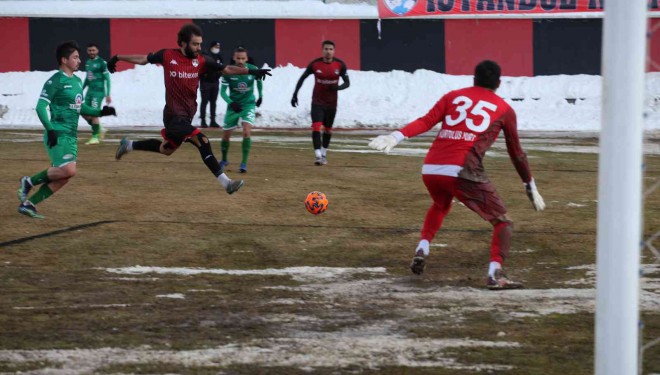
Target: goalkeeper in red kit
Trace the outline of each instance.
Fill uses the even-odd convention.
[[[257,79],[264,79],[271,69],[249,69],[242,67],[226,66],[216,60],[201,54],[202,31],[196,24],[185,24],[178,33],[178,49],[165,49],[146,55],[114,55],[108,63],[108,69],[112,74],[116,69],[117,61],[124,61],[138,65],[159,64],[163,66],[165,86],[165,106],[163,112],[164,129],[160,130],[162,139],[131,140],[125,137],[121,141],[115,155],[117,161],[130,151],[145,151],[171,155],[186,141],[197,148],[204,163],[222,185],[228,194],[232,194],[242,188],[243,180],[231,180],[225,173],[212,152],[209,139],[191,124],[197,109],[197,92],[201,75],[210,69],[228,75],[238,75],[251,74]]]
[[[545,204],[537,189],[526,158],[519,141],[515,111],[495,92],[500,84],[501,69],[496,62],[485,60],[475,67],[474,86],[449,92],[440,99],[426,115],[410,123],[399,131],[377,137],[369,143],[370,147],[387,153],[401,141],[428,131],[439,122],[443,124],[425,158],[422,170],[422,179],[433,201],[427,212],[421,233],[421,239],[415,251],[411,267],[413,273],[422,274],[425,267],[425,259],[429,254],[429,243],[440,228],[451,207],[454,198],[492,224],[494,229],[491,245],[487,287],[494,290],[522,288],[523,284],[510,280],[502,270],[503,261],[508,257],[512,233],[512,221],[508,218],[504,203],[487,177],[482,162],[484,155],[497,138],[500,130],[504,133],[508,153],[525,186],[526,192],[537,212],[545,209]]]

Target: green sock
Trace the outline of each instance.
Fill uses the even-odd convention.
[[[223,139],[222,138],[221,143],[222,160],[225,161],[229,160],[227,158],[228,150],[230,145],[230,141],[228,140]]]
[[[94,136],[98,136],[100,132],[101,127],[100,124],[91,124],[92,130],[92,135]]]
[[[48,187],[48,184],[43,184],[40,188],[29,200],[32,204],[36,205],[42,201],[53,195],[53,191]]]
[[[48,169],[46,169],[30,177],[31,182],[33,186],[36,186],[41,184],[51,182],[49,181],[47,173]]]
[[[247,162],[251,146],[251,139],[252,138],[248,137],[247,138],[243,138],[242,147],[242,162],[243,164],[247,164]]]

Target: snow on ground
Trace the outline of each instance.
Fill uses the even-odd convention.
[[[455,76],[424,70],[419,70],[413,73],[398,71],[387,72],[349,71],[352,87],[339,93],[339,107],[336,120],[336,128],[397,128],[426,113],[441,96],[449,91],[471,85],[472,76]],[[510,103],[518,114],[519,129],[533,131],[597,132],[600,128],[601,96],[601,76],[576,75],[530,77],[504,77],[498,93]],[[114,74],[112,84],[113,105],[117,108],[119,117],[103,118],[103,125],[109,128],[130,127],[162,127],[162,109],[164,105],[163,70],[157,66],[147,65]],[[272,77],[268,77],[264,84],[264,100],[256,126],[267,128],[308,128],[310,124],[310,109],[313,78],[308,78],[299,94],[300,105],[296,108],[291,107],[290,101],[295,85],[304,69],[290,65],[274,68]],[[9,111],[0,120],[0,128],[42,128],[34,110],[43,85],[54,72],[0,72],[0,104],[9,106]],[[660,73],[648,73],[646,89],[646,130],[660,130]],[[220,97],[218,120],[222,121],[226,107]],[[81,130],[89,129],[88,125],[81,119]],[[568,103],[567,99],[576,99],[575,104]],[[199,119],[195,118],[194,124],[199,124]],[[78,72],[82,79],[84,73]]]
[[[578,312],[593,312],[595,300],[595,265],[585,265],[566,268],[571,271],[587,271],[578,280],[567,282],[567,285],[582,285],[588,288],[534,289],[512,290],[505,293],[494,293],[488,290],[465,287],[461,288],[442,286],[420,290],[416,287],[402,284],[395,278],[387,277],[386,268],[292,267],[279,269],[237,270],[172,267],[147,267],[141,266],[100,269],[110,273],[135,275],[148,274],[193,276],[203,274],[234,275],[272,275],[291,276],[294,280],[306,283],[293,289],[303,291],[322,297],[327,300],[348,299],[368,300],[370,295],[375,300],[382,299],[386,304],[398,300],[401,305],[407,305],[403,301],[416,300],[425,301],[424,304],[440,306],[455,306],[459,309],[466,305],[469,309],[479,306],[490,309],[494,306],[500,306],[502,311],[510,311],[514,313],[524,312],[531,315],[546,315],[552,313],[572,314]],[[642,278],[643,290],[641,297],[641,310],[660,312],[660,291],[656,278]],[[660,266],[653,264],[643,265],[645,276],[660,272]],[[370,279],[352,280],[352,275],[372,276]]]
[[[50,0],[46,7],[44,1],[0,1],[0,17],[65,17],[88,18],[203,18],[207,19],[230,18],[324,18],[374,19],[378,17],[377,7],[363,3],[351,4],[326,3],[322,0],[258,1],[241,1],[237,0],[223,1],[202,0],[198,1],[164,0],[155,1],[99,0],[95,1],[79,0]]]
[[[443,286],[419,288],[406,282],[407,278],[389,276],[384,268],[295,267],[275,269],[235,270],[174,267],[150,267],[98,268],[94,270],[112,274],[127,274],[138,278],[156,274],[162,277],[194,277],[201,274],[254,275],[274,275],[289,276],[302,283],[297,286],[272,285],[264,288],[305,292],[306,300],[277,298],[262,301],[266,304],[298,304],[313,301],[332,307],[325,318],[287,313],[262,314],[262,320],[277,323],[287,333],[287,337],[263,337],[243,342],[196,350],[156,350],[149,347],[57,350],[0,350],[0,362],[45,366],[33,373],[63,374],[77,374],[92,373],[111,365],[159,364],[195,367],[212,366],[255,365],[266,367],[293,366],[309,372],[319,367],[342,368],[354,367],[376,369],[387,366],[422,367],[440,367],[457,370],[474,371],[513,371],[513,366],[487,364],[461,363],[451,354],[452,350],[475,348],[519,348],[520,344],[507,339],[503,331],[491,340],[477,340],[466,338],[425,339],[407,337],[400,331],[405,322],[422,322],[433,316],[433,324],[462,325],[469,313],[499,311],[498,320],[503,322],[551,314],[594,313],[595,295],[593,275],[594,265],[580,265],[567,268],[583,281],[587,288],[532,289],[493,292],[483,289]],[[393,310],[401,319],[393,320],[386,318],[367,321],[333,332],[312,329],[326,319],[351,319],[351,306],[369,303],[372,308]],[[641,310],[660,312],[660,287],[646,285],[641,295]],[[188,303],[180,292],[155,296]],[[657,265],[644,265],[645,275],[657,274],[660,270]],[[111,307],[125,306],[117,303]],[[22,308],[40,309],[36,306]],[[643,278],[648,282],[656,279]]]

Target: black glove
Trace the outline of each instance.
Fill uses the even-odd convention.
[[[234,112],[239,113],[242,111],[242,107],[236,102],[231,102],[229,105]]]
[[[291,104],[293,107],[297,107],[298,104],[298,100],[297,95],[294,94],[291,100]]]
[[[259,97],[259,99],[257,99],[256,104],[257,108],[258,106],[259,108],[262,103],[262,97]]]
[[[116,111],[114,107],[107,106],[103,106],[100,116],[102,117],[105,116],[110,116],[108,115],[116,116]]]
[[[50,148],[51,148],[57,145],[58,141],[58,138],[56,132],[53,130],[48,130],[47,133],[47,143],[49,147]]]
[[[114,57],[113,55],[107,63],[107,67],[109,72],[111,73],[115,73],[116,71],[116,65],[119,60],[118,59],[116,55]]]
[[[266,76],[272,76],[271,72],[270,74],[271,69],[251,69],[247,71],[249,72],[248,73],[253,75],[258,79],[265,80]]]

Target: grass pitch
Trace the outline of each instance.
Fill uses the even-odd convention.
[[[0,131],[0,371],[43,373],[56,370],[62,373],[329,374],[359,373],[370,374],[592,374],[593,368],[597,153],[551,152],[558,147],[590,148],[598,144],[596,139],[523,138],[537,184],[549,207],[542,213],[534,212],[501,143],[487,156],[486,167],[515,222],[511,256],[505,266],[510,276],[526,283],[525,291],[489,292],[483,289],[492,227],[457,203],[433,243],[424,276],[412,276],[408,267],[430,199],[420,178],[421,159],[433,138],[419,137],[398,146],[399,156],[365,152],[370,134],[336,131],[327,166],[315,166],[308,132],[254,132],[248,174],[239,175],[240,135],[231,142],[229,176],[247,181],[239,193],[227,195],[206,169],[194,148],[186,144],[171,157],[134,151],[118,162],[113,159],[118,139],[127,132],[112,132],[100,146],[79,146],[78,174],[66,187],[38,207],[46,220],[31,219],[16,213],[18,179],[48,166],[39,131]],[[650,251],[645,248],[642,310],[644,343],[660,336],[660,269]],[[660,230],[660,190],[647,195],[644,220],[646,238]],[[316,217],[306,212],[303,202],[309,190],[326,192],[330,202],[327,212]],[[644,352],[644,373],[660,372],[660,346]],[[650,186],[660,180],[660,157],[648,156],[645,183]],[[157,132],[130,132],[134,137],[153,137]],[[214,151],[219,155],[219,140],[213,140]]]

